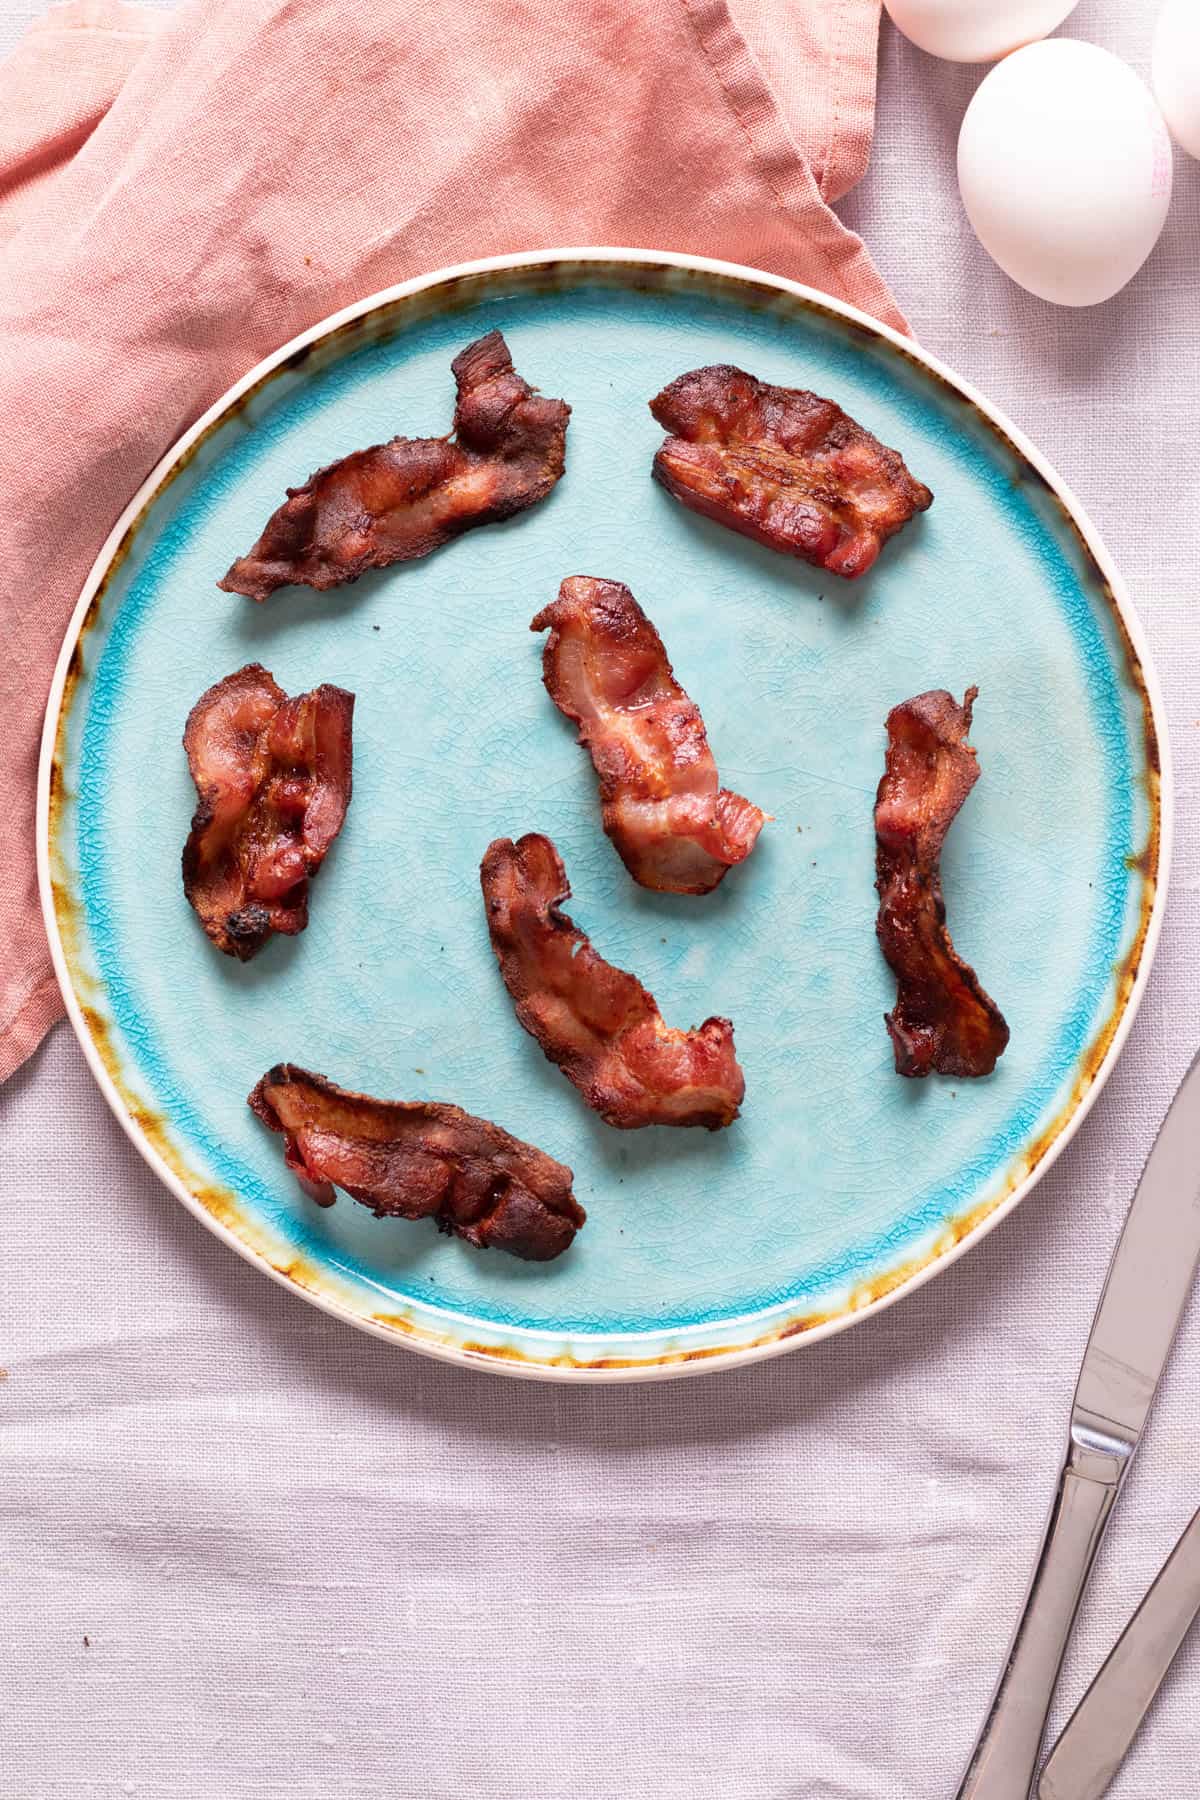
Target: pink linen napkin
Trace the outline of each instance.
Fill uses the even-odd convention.
[[[711,254],[765,267],[812,284],[903,328],[903,319],[860,243],[828,206],[863,174],[870,145],[879,0],[430,0],[195,0],[166,15],[115,0],[73,0],[38,23],[0,71],[0,561],[7,574],[0,596],[0,1080],[21,1064],[62,1010],[36,901],[34,787],[41,721],[55,658],[81,583],[110,526],[150,468],[189,423],[255,361],[322,316],[381,287],[458,260],[559,244],[626,244]]]

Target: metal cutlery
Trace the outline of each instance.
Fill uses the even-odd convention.
[[[1064,1730],[1042,1772],[1037,1800],[1099,1800],[1108,1788],[1172,1662],[1200,1611],[1200,1511],[1197,1512]]]
[[[1142,1434],[1200,1257],[1200,1056],[1192,1064],[1172,1102],[1147,1161],[1110,1266],[1083,1361],[1072,1410],[1066,1454],[1028,1597],[983,1727],[958,1792],[958,1800],[1030,1800],[1049,1707],[1071,1629],[1101,1538]]]

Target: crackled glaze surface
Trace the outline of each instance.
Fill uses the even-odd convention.
[[[265,380],[215,425],[149,503],[98,592],[54,713],[46,869],[74,1013],[113,1099],[174,1187],[247,1251],[336,1311],[439,1353],[557,1374],[698,1366],[832,1327],[925,1272],[1013,1195],[1086,1101],[1148,956],[1161,851],[1156,735],[1137,657],[1099,567],[1057,495],[978,409],[908,351],[796,293],[703,270],[571,261],[544,272],[493,271],[396,300]],[[565,481],[532,513],[330,595],[290,589],[258,608],[212,585],[291,484],[339,454],[395,433],[441,430],[451,402],[450,355],[492,325],[503,327],[520,372],[573,406]],[[593,772],[542,689],[534,614],[575,571],[627,581],[661,631],[681,682],[701,706],[723,780],[774,814],[753,857],[707,899],[657,896],[634,886],[601,831]],[[188,706],[213,681],[255,658],[291,693],[328,680],[356,692],[354,799],[345,830],[314,886],[309,930],[241,967],[213,953],[183,900],[177,861],[194,800],[179,739]],[[648,477],[659,432],[644,402],[681,370],[709,361],[739,362],[767,379],[826,390],[906,458],[937,500],[853,587],[779,557],[679,509]],[[570,910],[606,957],[639,973],[673,1025],[729,1014],[749,1086],[742,1118],[729,1132],[609,1131],[516,1026],[487,944],[476,866],[490,837],[533,830],[556,839],[575,888]],[[346,1199],[327,1212],[308,1205],[243,1099],[264,1068],[286,1058],[378,1095],[453,1099],[569,1162],[590,1221],[568,1254],[550,1267],[522,1265],[398,1221],[376,1222]],[[905,1083],[894,1075],[882,1016],[894,992],[874,943],[872,804],[888,707],[921,688],[980,686],[973,734],[984,774],[952,833],[943,868],[952,932],[1011,1022],[1013,1044],[990,1081]]]

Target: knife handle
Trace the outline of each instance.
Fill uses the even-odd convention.
[[[1118,1489],[1117,1481],[1100,1481],[1078,1472],[1069,1462],[1062,1472],[1026,1604],[984,1724],[956,1800],[1030,1800],[1051,1700],[1075,1616]]]
[[[1070,1721],[1044,1769],[1038,1791],[1039,1800],[1099,1800],[1111,1782],[1175,1656],[1200,1611],[1200,1516],[1197,1512]]]

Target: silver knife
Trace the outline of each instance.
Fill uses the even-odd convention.
[[[1192,1064],[1172,1102],[1147,1161],[1110,1266],[1084,1358],[1072,1410],[1067,1450],[1028,1597],[982,1730],[958,1793],[958,1800],[1030,1800],[1049,1707],[1071,1629],[1103,1532],[1139,1441],[1200,1259],[1200,1056]]]
[[[1099,1800],[1108,1788],[1174,1658],[1200,1612],[1200,1516],[1197,1512],[1065,1729],[1044,1768],[1038,1788],[1038,1800]]]

